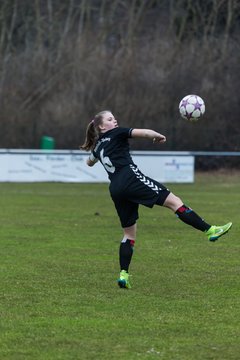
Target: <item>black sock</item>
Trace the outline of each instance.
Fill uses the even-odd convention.
[[[212,226],[207,223],[198,215],[191,209],[184,205],[182,205],[176,212],[176,214],[180,219],[181,220],[187,224],[192,226],[197,229],[202,231],[206,231]]]
[[[126,270],[128,273],[128,270],[131,260],[133,252],[134,240],[131,240],[127,239],[126,242],[121,242],[119,250],[119,254],[120,268],[122,270]]]

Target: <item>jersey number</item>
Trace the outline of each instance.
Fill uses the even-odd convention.
[[[104,150],[103,148],[100,152],[101,161],[103,165],[108,172],[113,173],[115,172],[115,168],[112,163],[109,157],[105,156],[104,158]]]

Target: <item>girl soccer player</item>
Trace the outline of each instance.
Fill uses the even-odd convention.
[[[121,242],[119,251],[120,273],[118,284],[120,288],[131,288],[128,270],[132,258],[133,250],[136,238],[136,222],[138,218],[138,213],[139,203],[151,208],[155,205],[163,206],[170,209],[184,222],[205,233],[210,241],[215,241],[221,236],[227,233],[233,224],[230,222],[222,226],[214,226],[207,223],[189,207],[184,204],[182,200],[171,192],[162,184],[144,175],[134,163],[130,155],[128,138],[147,138],[151,140],[155,143],[163,143],[167,140],[165,136],[155,131],[148,129],[122,128],[118,126],[118,122],[110,111],[106,110],[98,113],[89,124],[86,131],[86,139],[81,149],[92,152],[87,160],[87,166],[93,166],[99,159],[107,172],[110,182],[109,190],[121,223],[123,230],[123,238]]]

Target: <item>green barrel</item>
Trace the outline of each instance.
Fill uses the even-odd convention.
[[[51,150],[55,148],[55,139],[51,137],[47,136],[42,136],[41,138],[40,147],[41,149],[46,150]]]

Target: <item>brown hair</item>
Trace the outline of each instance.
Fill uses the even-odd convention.
[[[93,149],[99,137],[100,132],[99,125],[101,125],[103,116],[106,112],[112,112],[109,110],[104,110],[95,115],[93,119],[88,125],[86,131],[86,135],[85,139],[84,144],[80,146],[80,149],[88,151],[94,150]]]

